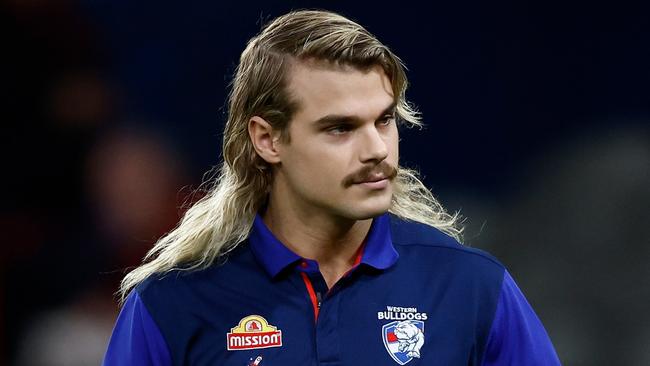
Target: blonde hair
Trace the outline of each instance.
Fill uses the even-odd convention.
[[[275,19],[247,44],[235,73],[229,98],[229,113],[223,137],[223,161],[205,196],[188,209],[176,228],[161,238],[144,258],[143,264],[128,273],[122,281],[119,292],[122,301],[131,289],[151,275],[179,268],[190,270],[206,268],[248,238],[255,215],[266,200],[272,177],[268,164],[256,154],[248,134],[247,125],[252,116],[261,116],[275,128],[285,133],[292,116],[298,106],[287,93],[287,72],[292,61],[311,59],[364,69],[377,65],[381,66],[391,82],[396,101],[396,112],[400,123],[410,126],[421,126],[418,112],[405,100],[405,92],[408,84],[404,67],[400,59],[359,24],[332,12],[312,10],[303,10],[289,13]],[[390,212],[401,218],[430,225],[459,240],[463,229],[459,227],[459,215],[449,215],[420,180],[414,170],[399,167]]]

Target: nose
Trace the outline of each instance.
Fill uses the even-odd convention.
[[[383,161],[388,155],[388,146],[382,135],[375,126],[371,126],[364,131],[360,149],[361,149],[360,159],[362,163],[371,162],[377,163]]]

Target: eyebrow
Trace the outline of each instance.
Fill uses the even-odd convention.
[[[363,120],[355,115],[343,115],[331,114],[320,118],[312,123],[317,127],[325,126],[338,123],[351,122],[360,122]],[[377,119],[378,120],[384,116],[395,113],[396,103],[397,102],[393,102],[386,108],[382,111]]]

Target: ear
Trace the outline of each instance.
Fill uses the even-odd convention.
[[[271,164],[275,164],[280,162],[279,149],[279,132],[273,129],[271,125],[264,119],[258,116],[253,116],[248,123],[248,132],[253,145],[257,153],[262,159]]]

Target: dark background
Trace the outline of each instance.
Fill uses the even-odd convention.
[[[3,236],[0,248],[0,365],[79,365],[99,363],[118,309],[113,294],[125,268],[136,265],[154,240],[176,224],[183,205],[197,198],[190,193],[201,183],[203,174],[219,161],[227,87],[245,42],[267,21],[294,8],[324,8],[337,11],[363,24],[405,61],[412,86],[407,94],[423,113],[425,130],[402,130],[401,163],[420,169],[426,183],[450,211],[460,211],[466,218],[465,242],[496,255],[509,269],[542,320],[564,365],[650,365],[650,232],[650,8],[640,2],[444,2],[422,5],[405,0],[393,4],[333,2],[248,2],[66,1],[12,0],[0,4],[2,62],[3,196],[0,220]]]

